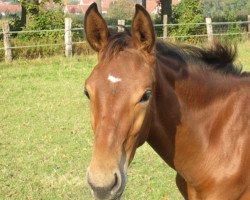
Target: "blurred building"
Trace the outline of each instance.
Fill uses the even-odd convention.
[[[66,13],[77,14],[81,14],[85,13],[87,9],[95,0],[80,0],[80,1],[79,5],[66,5],[64,9],[65,14]],[[159,7],[159,0],[147,0],[146,3],[146,7],[147,11],[151,14],[154,14],[159,13],[160,8]],[[102,13],[105,14],[107,13],[110,5],[116,1],[117,0],[102,0]],[[181,0],[172,0],[172,4],[175,5],[179,3],[180,3]]]

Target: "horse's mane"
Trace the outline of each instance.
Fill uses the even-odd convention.
[[[160,41],[156,41],[156,49],[157,53],[163,56],[174,58],[183,61],[187,63],[203,63],[198,66],[206,69],[212,70],[224,74],[230,74],[238,76],[248,75],[244,72],[242,72],[242,67],[234,64],[237,54],[237,50],[236,46],[234,46],[227,44],[215,43],[213,47],[208,48],[202,47],[204,48],[199,48],[194,46],[188,45],[177,45]]]
[[[190,63],[201,63],[199,66],[206,70],[210,70],[218,72],[224,74],[229,74],[237,76],[249,76],[248,72],[242,72],[242,67],[234,64],[235,58],[236,60],[237,50],[236,46],[234,46],[227,44],[215,43],[214,47],[206,48],[199,48],[194,46],[188,45],[178,45],[157,40],[156,43],[156,54],[163,56],[167,59],[170,58],[175,60],[179,62]],[[115,55],[119,52],[124,50],[124,49],[128,48],[129,42],[130,34],[127,30],[126,32],[117,33],[110,36],[108,43],[103,54],[103,58],[109,58]]]

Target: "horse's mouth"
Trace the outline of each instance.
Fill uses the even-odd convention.
[[[98,199],[98,196],[95,196],[94,192],[91,188],[91,192],[95,200],[121,200],[124,190],[118,191],[119,192],[115,194],[115,195],[107,197],[108,196],[104,197],[104,199],[99,197]]]

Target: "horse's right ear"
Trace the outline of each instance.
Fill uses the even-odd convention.
[[[96,3],[92,3],[87,10],[85,14],[84,22],[84,26],[85,36],[87,40],[90,45],[95,51],[99,51],[107,44],[108,38],[110,34],[106,23],[102,16],[101,15],[98,11],[97,5]]]

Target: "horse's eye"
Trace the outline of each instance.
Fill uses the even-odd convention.
[[[152,91],[151,90],[147,90],[143,95],[141,99],[140,98],[140,103],[142,103],[147,102],[150,98],[152,94]]]
[[[89,100],[90,98],[89,94],[86,88],[84,90],[84,94]]]

